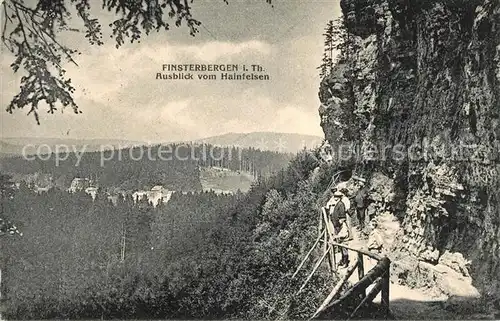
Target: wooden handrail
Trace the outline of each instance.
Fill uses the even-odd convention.
[[[343,276],[337,284],[332,290],[322,304],[317,310],[314,314],[309,320],[316,318],[329,304],[331,301],[338,293],[345,284],[356,268],[358,262],[355,260],[351,265]]]
[[[384,311],[383,311],[386,317],[389,317],[390,313],[390,307],[389,309],[390,301],[390,272],[388,268],[387,274],[384,278],[382,283],[381,298],[382,308],[383,306]]]
[[[384,258],[379,261],[375,267],[370,270],[367,274],[352,287],[343,294],[342,297],[332,303],[327,307],[330,307],[339,304],[350,296],[357,295],[363,291],[379,277],[384,276],[384,274],[389,273],[390,261],[388,258]]]
[[[375,253],[367,251],[367,250],[353,248],[348,246],[347,245],[331,241],[329,243],[334,246],[342,247],[343,248],[363,254],[378,261],[379,261],[385,258]]]
[[[382,277],[378,277],[376,281],[373,283],[375,284],[366,297],[364,297],[360,304],[359,304],[351,314],[349,318],[350,319],[352,319],[359,310],[361,308],[369,302],[373,301],[379,292],[382,290],[383,286],[384,279]]]
[[[374,299],[379,292],[381,292],[382,309],[387,317],[389,314],[389,307],[390,265],[391,261],[386,256],[382,256],[364,249],[356,248],[340,243],[334,241],[334,231],[330,230],[328,213],[322,208],[322,215],[323,220],[320,219],[320,223],[319,230],[322,231],[292,277],[294,278],[323,236],[325,236],[323,254],[316,263],[311,272],[296,294],[299,294],[305,287],[326,257],[329,253],[330,265],[331,267],[335,268],[335,252],[331,253],[337,247],[356,252],[357,256],[354,260],[354,264],[350,265],[345,273],[320,306],[309,320],[314,319],[325,314],[327,310],[337,306],[343,305],[346,301],[350,303],[356,303],[356,307],[351,314],[352,318],[363,306]],[[330,302],[338,296],[342,288],[357,267],[358,271],[358,281],[333,302]],[[372,269],[365,274],[364,260],[364,256],[374,259],[378,262]],[[368,294],[366,293],[368,286],[375,284]]]
[[[382,307],[385,315],[389,315],[389,277],[390,261],[388,258],[384,257],[365,275],[339,298],[330,304],[330,302],[337,294],[339,284],[335,287],[327,298],[313,316],[309,320],[320,317],[329,309],[342,305],[346,302],[352,302],[353,298],[355,302],[361,298],[361,303],[357,305],[356,309],[351,313],[351,317],[355,315],[362,306],[374,299],[379,292],[382,292]],[[359,263],[356,258],[353,266],[351,266],[347,272],[347,278],[353,273],[356,267],[359,267]],[[375,284],[374,288],[369,291],[368,295],[363,295],[370,284]],[[344,278],[342,278],[341,283],[344,283]]]
[[[361,280],[364,276],[364,258],[363,254],[358,252],[358,280]],[[362,294],[363,297],[367,296],[366,295],[366,291],[363,291]]]

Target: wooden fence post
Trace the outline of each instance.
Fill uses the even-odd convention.
[[[2,291],[1,293],[2,287],[2,271],[0,267],[0,321],[3,320],[2,316],[2,312],[4,312],[4,305],[2,299]]]
[[[336,248],[333,246],[331,246],[330,249],[330,253],[329,258],[331,267],[332,267],[330,272],[333,273],[335,272],[336,268],[336,256],[335,258],[336,252]]]
[[[377,294],[381,292],[381,311],[386,319],[391,318],[390,307],[390,259],[362,249],[354,249],[342,244],[331,241],[327,243],[327,248],[323,255],[316,264],[309,276],[297,293],[301,292],[321,263],[330,251],[332,247],[338,247],[343,248],[357,252],[357,257],[355,262],[348,269],[347,273],[344,277],[331,292],[315,313],[309,320],[314,319],[324,314],[326,310],[335,309],[347,303],[350,304],[355,303],[358,304],[351,314],[351,318],[355,316],[360,309],[368,303],[373,301]],[[340,292],[341,287],[347,280],[357,267],[358,269],[358,281],[333,302],[331,302]],[[364,256],[377,260],[377,264],[365,274],[364,267]],[[373,288],[367,293],[367,288],[373,284]],[[326,237],[328,232],[325,232]]]
[[[351,314],[349,318],[350,319],[352,319],[360,309],[364,307],[368,302],[372,302],[377,295],[381,290],[384,281],[383,277],[379,277],[374,283],[374,287],[370,290],[368,294],[361,302]]]
[[[358,267],[358,280],[361,280],[364,276],[364,258],[363,254],[358,252],[358,263],[357,261]],[[362,298],[365,298],[366,296],[366,290],[363,290],[361,294]]]
[[[388,316],[389,318],[390,311],[389,307],[390,297],[390,265],[389,265],[385,274],[383,278],[383,282],[382,286],[381,295],[382,312],[387,320]]]
[[[325,227],[324,246],[324,252],[327,248],[333,231],[331,229],[329,222],[328,214],[324,208],[322,208],[323,218],[323,223]],[[335,248],[332,246],[329,251],[328,258],[328,263],[330,268],[330,272],[333,273],[336,269]]]
[[[326,252],[328,248],[328,233],[329,235],[327,220],[327,214],[323,207],[322,209],[322,226],[324,225],[323,247],[323,252]],[[331,269],[333,269],[333,266],[331,260],[329,260],[330,268]]]
[[[314,314],[309,320],[311,320],[317,317],[328,305],[337,294],[338,294],[349,278],[353,273],[356,268],[357,264],[357,262],[353,262],[355,263],[350,266],[349,266],[346,272],[342,277],[337,284],[332,290],[322,304],[317,310]]]
[[[337,300],[330,305],[332,306],[337,305],[350,298],[354,297],[358,297],[364,291],[366,294],[366,288],[374,282],[378,277],[384,277],[388,272],[389,260],[388,258],[384,258],[378,262],[376,266],[371,269],[364,277],[355,284],[348,290]]]

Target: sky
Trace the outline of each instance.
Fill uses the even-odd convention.
[[[83,113],[76,115],[69,109],[50,114],[41,111],[41,124],[37,125],[32,115],[26,116],[27,110],[18,110],[11,114],[4,111],[18,88],[22,70],[15,74],[8,68],[14,57],[2,47],[2,82],[1,137],[49,137],[85,139],[102,138],[157,142],[197,139],[232,132],[247,132],[264,131],[296,133],[323,136],[319,123],[318,109],[319,105],[318,95],[319,79],[317,67],[321,62],[323,47],[322,33],[327,21],[338,17],[340,10],[338,0],[273,0],[273,8],[263,0],[230,0],[228,6],[221,0],[194,0],[192,13],[201,22],[200,33],[193,38],[186,27],[177,28],[143,37],[140,43],[126,44],[117,50],[111,37],[103,46],[90,46],[82,33],[60,34],[60,41],[82,52],[76,59],[78,66],[67,64],[66,70],[76,89],[74,97]],[[260,64],[270,76],[270,81],[245,81],[155,80],[156,73],[162,72],[162,64]],[[96,7],[94,11],[105,27],[115,16]]]

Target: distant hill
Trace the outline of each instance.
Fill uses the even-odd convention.
[[[247,148],[251,147],[263,150],[275,151],[285,153],[296,153],[305,147],[308,149],[318,146],[322,142],[323,138],[319,136],[297,134],[293,133],[258,132],[253,132],[249,133],[229,133],[217,136],[213,136],[193,141],[199,143],[206,143],[221,146],[238,146],[243,148]]]
[[[290,133],[260,132],[252,132],[250,133],[230,133],[189,141],[196,143],[205,143],[220,146],[237,146],[243,148],[254,148],[262,150],[273,151],[284,153],[296,153],[305,147],[308,149],[314,148],[322,142],[323,138],[319,136]],[[24,146],[29,146],[25,149],[29,153],[33,153],[40,146],[44,145],[40,152],[44,153],[48,150],[54,151],[57,145],[67,145],[70,149],[74,148],[78,151],[82,151],[84,146],[86,152],[100,151],[102,149],[109,150],[112,145],[114,149],[134,146],[147,145],[145,141],[138,141],[114,139],[84,139],[62,138],[24,137],[4,137],[0,139],[0,157],[13,156],[22,154]],[[165,142],[165,144],[169,144],[173,142]]]
[[[32,154],[40,147],[40,152],[45,153],[48,151],[55,151],[57,146],[67,146],[70,151],[76,150],[90,152],[135,146],[147,144],[145,142],[113,139],[81,139],[59,138],[27,137],[5,137],[0,139],[0,157],[19,155],[23,154],[23,149],[26,145],[25,153]]]

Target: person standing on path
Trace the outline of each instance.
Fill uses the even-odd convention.
[[[350,200],[345,194],[340,191],[345,188],[343,184],[342,182],[336,186],[332,186],[330,189],[333,195],[328,201],[326,205],[322,209],[323,217],[326,222],[326,227],[329,234],[334,234],[332,222],[338,222],[339,218],[338,215],[340,208],[336,213],[334,210],[336,205],[341,201],[343,208],[342,210],[345,214],[347,219],[348,212],[350,208]],[[349,221],[347,222],[347,223],[350,228]]]
[[[334,218],[332,222],[334,229],[334,234],[332,240],[338,243],[343,243],[349,241],[351,237],[350,229],[347,223],[347,209],[342,199],[345,195],[340,192],[335,192],[334,196],[339,199],[333,210],[332,217]],[[341,257],[341,261],[339,263],[339,267],[347,267],[349,263],[348,250],[340,246]]]
[[[365,230],[366,224],[366,212],[368,205],[368,192],[369,190],[367,186],[362,182],[361,183],[361,187],[355,197],[355,207],[356,215],[358,222],[359,230],[361,231]]]
[[[323,209],[325,215],[327,232],[328,232],[330,241],[341,243],[350,240],[352,234],[347,223],[347,214],[350,204],[346,204],[344,200],[348,198],[334,187],[332,190],[334,192],[332,197]],[[339,266],[342,267],[347,266],[349,262],[348,255],[348,249],[340,248],[342,256]]]

